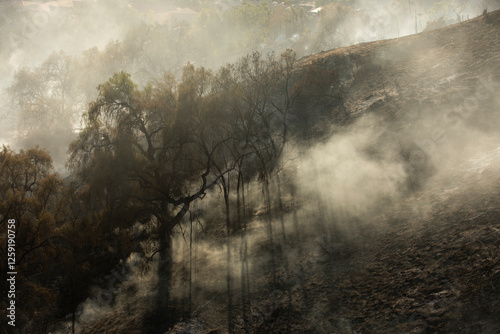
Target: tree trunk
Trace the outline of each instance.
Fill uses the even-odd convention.
[[[189,294],[188,299],[189,297],[188,304],[188,308],[189,316],[191,319],[192,313],[192,281],[193,261],[192,251],[193,243],[193,217],[191,217],[190,222],[190,232],[189,253]]]
[[[75,334],[75,330],[76,318],[76,311],[77,310],[73,311],[72,316],[72,334]]]
[[[266,217],[268,228],[268,234],[270,246],[271,257],[271,261],[272,281],[273,286],[276,286],[277,281],[276,258],[273,231],[272,207],[271,202],[269,184],[269,179],[267,175],[263,181],[263,188],[264,198],[266,209]],[[274,310],[275,303],[273,303],[273,312]]]
[[[234,326],[233,315],[232,289],[231,261],[231,225],[230,218],[229,195],[230,184],[229,181],[229,174],[227,177],[227,183],[224,176],[221,178],[223,187],[224,198],[225,204],[226,224],[227,240],[227,286],[228,308],[228,332],[229,334],[233,333]]]
[[[184,204],[180,211],[172,218],[167,213],[166,217],[158,214],[157,218],[160,224],[159,243],[158,281],[158,290],[156,304],[156,309],[157,315],[164,319],[167,324],[171,321],[169,311],[170,291],[172,276],[173,259],[172,240],[172,236],[174,227],[177,226],[189,209],[189,204]]]
[[[160,246],[158,268],[158,279],[157,310],[159,316],[168,317],[169,313],[168,311],[169,307],[171,281],[172,275],[172,265],[173,261],[172,254],[172,229],[161,229],[159,245]]]
[[[241,175],[242,179],[242,202],[243,222],[244,235],[243,254],[242,269],[244,263],[244,267],[245,273],[242,272],[242,280],[244,285],[246,280],[246,297],[249,314],[248,315],[248,325],[250,329],[252,326],[251,303],[250,276],[248,261],[248,241],[246,237],[247,227],[247,220],[248,216],[247,213],[247,209],[245,199],[245,185],[243,177],[243,174]]]
[[[291,287],[289,280],[289,266],[287,256],[288,245],[286,236],[286,232],[284,218],[284,208],[282,199],[281,194],[281,183],[279,173],[277,173],[276,176],[277,191],[278,201],[278,212],[280,219],[282,231],[283,244],[282,251],[282,259],[285,271],[284,276],[286,287],[288,299],[288,306],[287,323],[286,330],[288,333],[291,319],[292,300],[292,296]]]
[[[295,185],[292,185],[291,192],[293,211],[292,216],[294,229],[295,231],[295,240],[296,240],[295,244],[298,250],[299,259],[303,255],[302,246],[301,233],[299,227],[299,222],[297,212],[297,208],[298,204],[296,190]]]
[[[280,219],[281,227],[282,231],[282,235],[284,246],[288,245],[287,244],[286,232],[284,220],[284,208],[281,195],[281,183],[279,174],[280,173],[276,174],[276,179],[275,179],[277,187],[278,207],[278,212]]]
[[[237,213],[238,225],[241,230],[240,251],[241,273],[241,285],[242,311],[242,315],[244,326],[245,333],[250,333],[247,311],[247,294],[245,290],[246,286],[246,281],[249,277],[245,273],[245,263],[248,270],[248,265],[246,257],[247,255],[246,225],[244,202],[244,191],[243,176],[240,168],[238,173],[237,192]],[[243,202],[243,208],[241,207],[240,195],[240,191],[242,192]],[[243,219],[241,213],[242,209],[243,209]]]

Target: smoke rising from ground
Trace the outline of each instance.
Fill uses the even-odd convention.
[[[330,136],[306,149],[299,143],[290,142],[282,159],[284,169],[280,172],[288,187],[282,190],[286,211],[282,217],[266,211],[262,204],[262,185],[256,180],[252,181],[246,202],[253,218],[247,222],[248,262],[252,287],[269,280],[269,266],[272,248],[278,261],[290,264],[288,276],[282,279],[279,284],[297,286],[306,279],[298,273],[312,271],[304,268],[304,258],[319,260],[323,258],[325,248],[328,256],[337,256],[342,248],[348,247],[347,238],[339,244],[339,233],[343,236],[369,238],[369,232],[375,230],[382,231],[392,216],[392,209],[416,200],[409,205],[416,210],[405,211],[396,218],[416,220],[429,212],[434,202],[484,171],[498,175],[498,136],[496,132],[500,124],[498,114],[500,103],[498,96],[500,82],[497,76],[485,74],[478,77],[464,94],[439,96],[440,103],[421,103],[418,107],[403,105],[391,119],[377,112],[363,116],[359,115],[370,110],[357,113],[355,121],[341,129],[333,124]],[[223,195],[215,189],[192,210],[199,210],[199,222],[184,221],[182,228],[177,231],[174,243],[175,268],[172,297],[178,304],[186,303],[189,275],[192,275],[193,309],[200,314],[225,303],[227,247],[225,243]],[[128,270],[120,274],[115,288],[106,284],[96,289],[95,295],[113,295],[110,302],[89,299],[81,306],[79,316],[82,324],[117,309],[126,310],[137,298],[154,296],[155,262],[146,277],[139,275],[139,261],[134,254],[127,262]],[[234,291],[240,289],[242,276],[241,235],[234,233],[230,247],[233,256],[230,263]],[[378,38],[395,37],[396,26],[400,35],[413,32],[411,16],[404,25],[400,20],[396,25],[385,25],[372,36],[356,34],[357,42]],[[101,36],[100,42],[90,38],[79,46],[64,37],[46,45],[66,45],[70,51],[80,46],[103,45],[108,37]],[[454,75],[432,86],[422,86],[422,95],[454,82]],[[391,81],[380,97],[382,103],[399,94]],[[134,64],[132,68],[144,70],[142,79],[157,72],[151,69],[158,64]],[[31,64],[25,55],[10,56],[10,64]],[[380,20],[388,15],[384,9],[373,7],[369,12]],[[269,246],[270,238],[270,225],[275,245]],[[338,43],[357,43],[348,38]],[[180,57],[180,63],[171,63],[178,65],[190,59]],[[234,209],[231,213],[231,222],[236,220]],[[231,201],[233,209],[237,198],[233,195]],[[405,8],[397,8],[396,13],[404,13]],[[278,200],[273,198],[273,208],[277,207]],[[190,258],[194,269],[190,274]],[[382,61],[391,62],[390,55]],[[120,29],[112,38],[123,33]],[[415,55],[417,60],[426,55]],[[150,55],[161,50],[155,48]],[[194,226],[192,236],[190,223]]]
[[[304,198],[317,198],[328,211],[335,212],[342,210],[345,215],[362,218],[364,214],[378,208],[385,200],[389,201],[397,196],[403,185],[404,163],[401,159],[397,143],[381,143],[379,137],[384,134],[383,128],[376,128],[378,122],[371,117],[366,117],[358,121],[351,128],[334,135],[327,142],[316,145],[302,157],[299,170],[297,187],[303,192]],[[375,127],[370,125],[375,122]]]

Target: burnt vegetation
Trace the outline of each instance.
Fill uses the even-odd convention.
[[[140,34],[160,27],[138,28],[127,35],[126,44],[112,43],[102,52],[92,48],[78,58],[55,52],[37,68],[20,68],[7,92],[10,107],[21,114],[19,141],[33,148],[14,150],[6,146],[0,151],[0,228],[3,232],[10,218],[16,221],[17,310],[16,329],[0,323],[5,333],[458,333],[496,332],[500,330],[500,247],[498,114],[500,78],[500,13],[496,10],[468,22],[435,30],[438,20],[423,34],[341,48],[299,59],[291,48],[281,53],[254,51],[215,70],[191,63],[175,62],[172,72],[164,71],[162,64],[154,61],[132,75],[121,68],[136,68],[129,48],[142,60],[162,51],[140,43]],[[7,279],[6,235],[0,233],[0,280]],[[255,18],[270,15],[266,6],[246,3],[234,17],[250,11]],[[51,155],[67,159],[64,177],[54,167]],[[305,25],[303,10],[291,11],[296,29]],[[319,52],[323,44],[332,47],[338,41],[319,36],[313,47]],[[216,13],[206,9],[201,17],[210,31]],[[263,32],[256,30],[243,43],[257,45]],[[5,319],[7,302],[0,300],[0,315]],[[76,135],[71,129],[78,118],[82,121]],[[100,81],[95,91],[87,88],[98,77]],[[335,11],[324,16],[325,23],[334,20]],[[67,153],[55,142],[69,143]],[[244,29],[245,20],[238,20],[237,29]],[[236,18],[217,17],[226,24]],[[150,71],[161,75],[149,77]]]

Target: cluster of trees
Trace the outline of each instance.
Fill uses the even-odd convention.
[[[65,148],[56,143],[63,143],[67,145],[73,137],[72,130],[77,119],[79,110],[84,106],[85,102],[84,90],[80,89],[83,82],[78,82],[79,78],[75,74],[77,63],[70,57],[61,52],[51,55],[42,65],[35,69],[23,68],[17,72],[13,82],[7,91],[10,97],[11,108],[19,117],[19,144],[23,147],[33,147],[37,145],[48,148],[54,157],[61,158],[65,156]]]
[[[48,150],[59,168],[63,166],[66,159],[66,151],[69,144],[75,137],[74,132],[79,126],[79,118],[91,99],[96,97],[95,87],[108,76],[119,68],[125,62],[120,62],[117,58],[122,55],[120,51],[117,51],[116,44],[112,43],[101,53],[96,48],[86,51],[80,58],[70,56],[61,51],[52,53],[40,66],[33,68],[24,67],[15,73],[13,81],[6,91],[8,96],[8,105],[11,113],[18,115],[18,137],[15,143],[22,147],[32,147],[38,145]]]
[[[61,167],[66,158],[66,147],[75,136],[73,131],[80,127],[78,121],[89,103],[96,98],[95,87],[117,71],[122,70],[132,74],[132,78],[141,88],[151,79],[168,70],[180,79],[186,60],[208,68],[222,66],[227,59],[235,61],[243,52],[283,33],[289,38],[296,33],[302,34],[303,39],[297,42],[308,46],[308,52],[313,53],[340,46],[359,37],[357,29],[351,29],[352,22],[365,23],[371,20],[366,13],[335,3],[330,4],[324,8],[318,20],[314,20],[299,6],[272,5],[262,2],[256,4],[245,1],[242,6],[223,12],[209,6],[199,4],[200,13],[196,22],[191,26],[186,23],[175,25],[139,24],[139,17],[129,17],[126,21],[138,23],[126,33],[122,41],[111,41],[102,51],[95,47],[85,51],[79,56],[70,56],[62,51],[51,54],[40,66],[22,68],[15,73],[13,81],[8,89],[9,115],[18,115],[19,120],[17,146],[31,147],[36,143],[48,149],[57,167]],[[0,24],[8,25],[10,33],[2,37],[17,36],[11,44],[6,39],[4,45],[24,51],[24,47],[16,44],[25,40],[21,33],[23,26],[11,20],[17,15],[30,15],[24,12],[0,17]],[[43,34],[47,29],[70,30],[64,27],[52,27],[55,20],[48,20],[43,28],[34,31]],[[79,17],[84,26],[95,26],[84,20],[90,19],[92,11],[88,9],[88,16]],[[396,3],[395,8],[403,10],[407,5]],[[25,47],[34,48],[37,44],[27,43]],[[36,53],[32,48],[26,52]],[[32,19],[20,20],[29,23]],[[36,41],[44,40],[31,36]],[[44,35],[58,35],[52,32]]]
[[[234,329],[233,281],[230,266],[232,237],[241,236],[242,259],[246,259],[246,222],[249,218],[249,210],[245,204],[245,190],[251,180],[258,180],[262,187],[264,212],[267,212],[267,228],[271,254],[270,263],[272,282],[276,283],[279,278],[277,257],[273,240],[286,237],[282,215],[280,234],[276,230],[271,215],[271,206],[283,212],[282,194],[286,182],[280,159],[290,136],[294,109],[304,86],[311,82],[297,79],[295,69],[296,55],[288,49],[282,55],[252,53],[233,64],[228,64],[216,72],[189,64],[185,65],[179,80],[169,72],[140,88],[132,79],[130,74],[120,71],[98,87],[97,95],[83,116],[83,128],[76,140],[71,143],[68,165],[72,174],[64,180],[53,170],[50,155],[44,150],[35,148],[17,153],[5,147],[0,156],[1,179],[0,228],[4,229],[8,219],[16,219],[17,225],[19,288],[25,297],[20,297],[19,325],[30,330],[44,330],[38,326],[72,313],[74,319],[77,305],[87,297],[89,286],[111,271],[120,259],[126,259],[133,251],[142,252],[145,259],[158,256],[158,288],[155,306],[158,330],[164,327],[165,314],[171,314],[170,289],[172,278],[172,236],[194,204],[217,187],[223,194],[228,267],[227,279],[229,331]],[[27,81],[16,90],[27,113],[26,121],[36,123],[37,111],[50,107],[50,97],[38,100],[37,85],[51,85],[46,90],[66,103],[57,108],[61,115],[79,102],[84,91],[70,89],[73,78],[64,75],[52,80]],[[62,54],[54,54],[51,62],[44,63],[41,73],[20,72],[19,78],[65,72],[70,58]],[[250,301],[248,262],[242,269],[242,309],[245,325],[248,329]],[[148,226],[139,241],[133,232],[133,226],[139,224]],[[271,192],[272,183],[278,191],[276,195]],[[8,271],[2,267],[2,276]]]
[[[0,42],[2,49],[0,56],[2,62],[9,65],[1,68],[2,76],[9,77],[14,67],[42,61],[53,50],[59,49],[61,44],[68,50],[79,52],[86,48],[98,44],[105,44],[110,38],[118,38],[132,26],[138,25],[143,19],[135,12],[131,10],[120,0],[111,1],[84,2],[79,6],[69,9],[55,6],[47,7],[43,10],[31,10],[23,8],[20,2],[1,2],[2,6],[0,13],[0,28],[3,32],[0,36]]]
[[[231,244],[231,236],[235,229],[243,230],[243,222],[231,222],[230,197],[236,183],[239,197],[245,181],[257,177],[261,180],[267,205],[270,206],[269,183],[275,172],[288,135],[287,120],[297,89],[292,89],[292,72],[296,57],[291,50],[277,58],[271,54],[265,57],[258,53],[250,54],[234,65],[227,65],[216,73],[187,64],[178,83],[171,74],[140,89],[131,81],[129,73],[119,72],[99,88],[99,96],[85,115],[85,128],[71,147],[70,164],[84,184],[94,193],[90,196],[91,206],[106,211],[114,225],[126,229],[139,220],[154,225],[151,234],[159,254],[158,274],[159,280],[156,309],[161,314],[168,313],[169,292],[172,269],[172,234],[194,202],[204,197],[211,188],[218,186],[223,190],[225,207],[227,243]],[[232,329],[231,280],[228,276],[229,324]],[[228,246],[228,261],[232,257]],[[268,228],[272,240],[272,226]]]
[[[88,104],[97,97],[95,87],[116,72],[122,70],[132,74],[132,78],[141,88],[160,73],[171,71],[178,79],[182,74],[182,69],[188,59],[193,63],[209,65],[210,68],[221,66],[228,58],[226,53],[231,53],[233,58],[238,58],[241,54],[242,47],[252,45],[262,40],[267,31],[270,12],[268,6],[264,4],[255,5],[248,3],[224,14],[214,10],[201,11],[199,22],[192,27],[185,23],[178,26],[162,25],[138,25],[130,29],[122,41],[111,41],[102,51],[95,47],[84,51],[78,56],[72,56],[62,51],[52,53],[46,60],[36,67],[23,67],[15,73],[12,82],[6,91],[9,113],[18,117],[18,137],[15,144],[22,147],[31,147],[37,144],[49,151],[56,165],[60,170],[66,159],[66,150],[69,142],[75,138],[75,132],[81,127],[79,121]]]
[[[54,231],[61,219],[63,208],[60,201],[62,180],[50,170],[51,164],[50,156],[45,152],[34,149],[15,153],[4,147],[0,154],[0,181],[1,192],[0,207],[1,213],[0,228],[6,232],[8,219],[14,219],[16,231],[16,269],[21,274],[17,276],[17,285],[25,289],[22,294],[18,293],[16,300],[17,306],[26,305],[26,313],[18,312],[17,323],[26,324],[30,313],[39,312],[47,305],[51,305],[56,296],[55,292],[47,288],[48,273],[53,269],[52,259],[56,253],[51,246],[54,242]],[[6,251],[7,237],[6,233],[1,236],[2,250],[1,278],[5,281],[7,277],[7,255]],[[2,310],[6,309],[8,304],[2,298]],[[3,296],[8,295],[4,285],[2,289]],[[1,315],[5,318],[5,310]]]
[[[103,224],[98,224],[100,212],[90,213],[86,210],[81,198],[75,195],[75,188],[66,181],[53,169],[50,155],[44,150],[36,148],[14,152],[4,146],[0,154],[0,186],[1,190],[0,205],[0,227],[4,232],[9,219],[15,219],[16,283],[16,327],[25,332],[45,332],[52,321],[62,318],[69,313],[75,314],[77,305],[87,297],[89,285],[96,283],[96,279],[109,271],[110,264],[119,260],[123,254],[109,251],[108,246],[122,243],[122,239]],[[7,267],[6,254],[7,235],[2,233],[0,237],[1,247],[1,278],[6,280]],[[3,318],[7,307],[5,297],[1,302]],[[7,324],[2,321],[2,330],[8,332]],[[5,284],[2,288],[2,295],[7,296]]]
[[[232,9],[224,12],[219,11],[211,7],[201,10],[197,23],[193,28],[194,35],[199,36],[205,36],[205,39],[211,41],[213,49],[218,49],[222,47],[225,52],[234,53],[234,50],[245,50],[250,48],[254,49],[263,43],[267,43],[272,45],[274,40],[283,33],[288,39],[295,34],[301,34],[314,25],[314,18],[307,15],[303,7],[295,6],[291,6],[289,2],[285,5],[274,5],[264,2],[255,3],[249,2],[243,2],[241,6]]]

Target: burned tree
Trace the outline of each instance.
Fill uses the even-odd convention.
[[[117,73],[105,83],[99,86],[99,96],[84,116],[85,127],[80,136],[70,147],[71,154],[70,165],[80,178],[98,193],[96,198],[106,197],[105,207],[96,204],[96,209],[112,211],[119,207],[127,209],[130,214],[128,218],[119,222],[120,226],[129,226],[139,219],[155,224],[157,248],[153,254],[159,253],[158,275],[159,281],[156,308],[160,315],[168,314],[172,265],[172,236],[174,228],[179,224],[193,202],[203,197],[208,189],[216,184],[225,171],[213,172],[214,157],[226,138],[208,137],[207,130],[202,125],[210,116],[203,104],[209,98],[210,74],[203,69],[197,70],[189,64],[184,71],[182,82],[177,83],[170,74],[140,90],[132,81],[129,74],[123,72]]]

